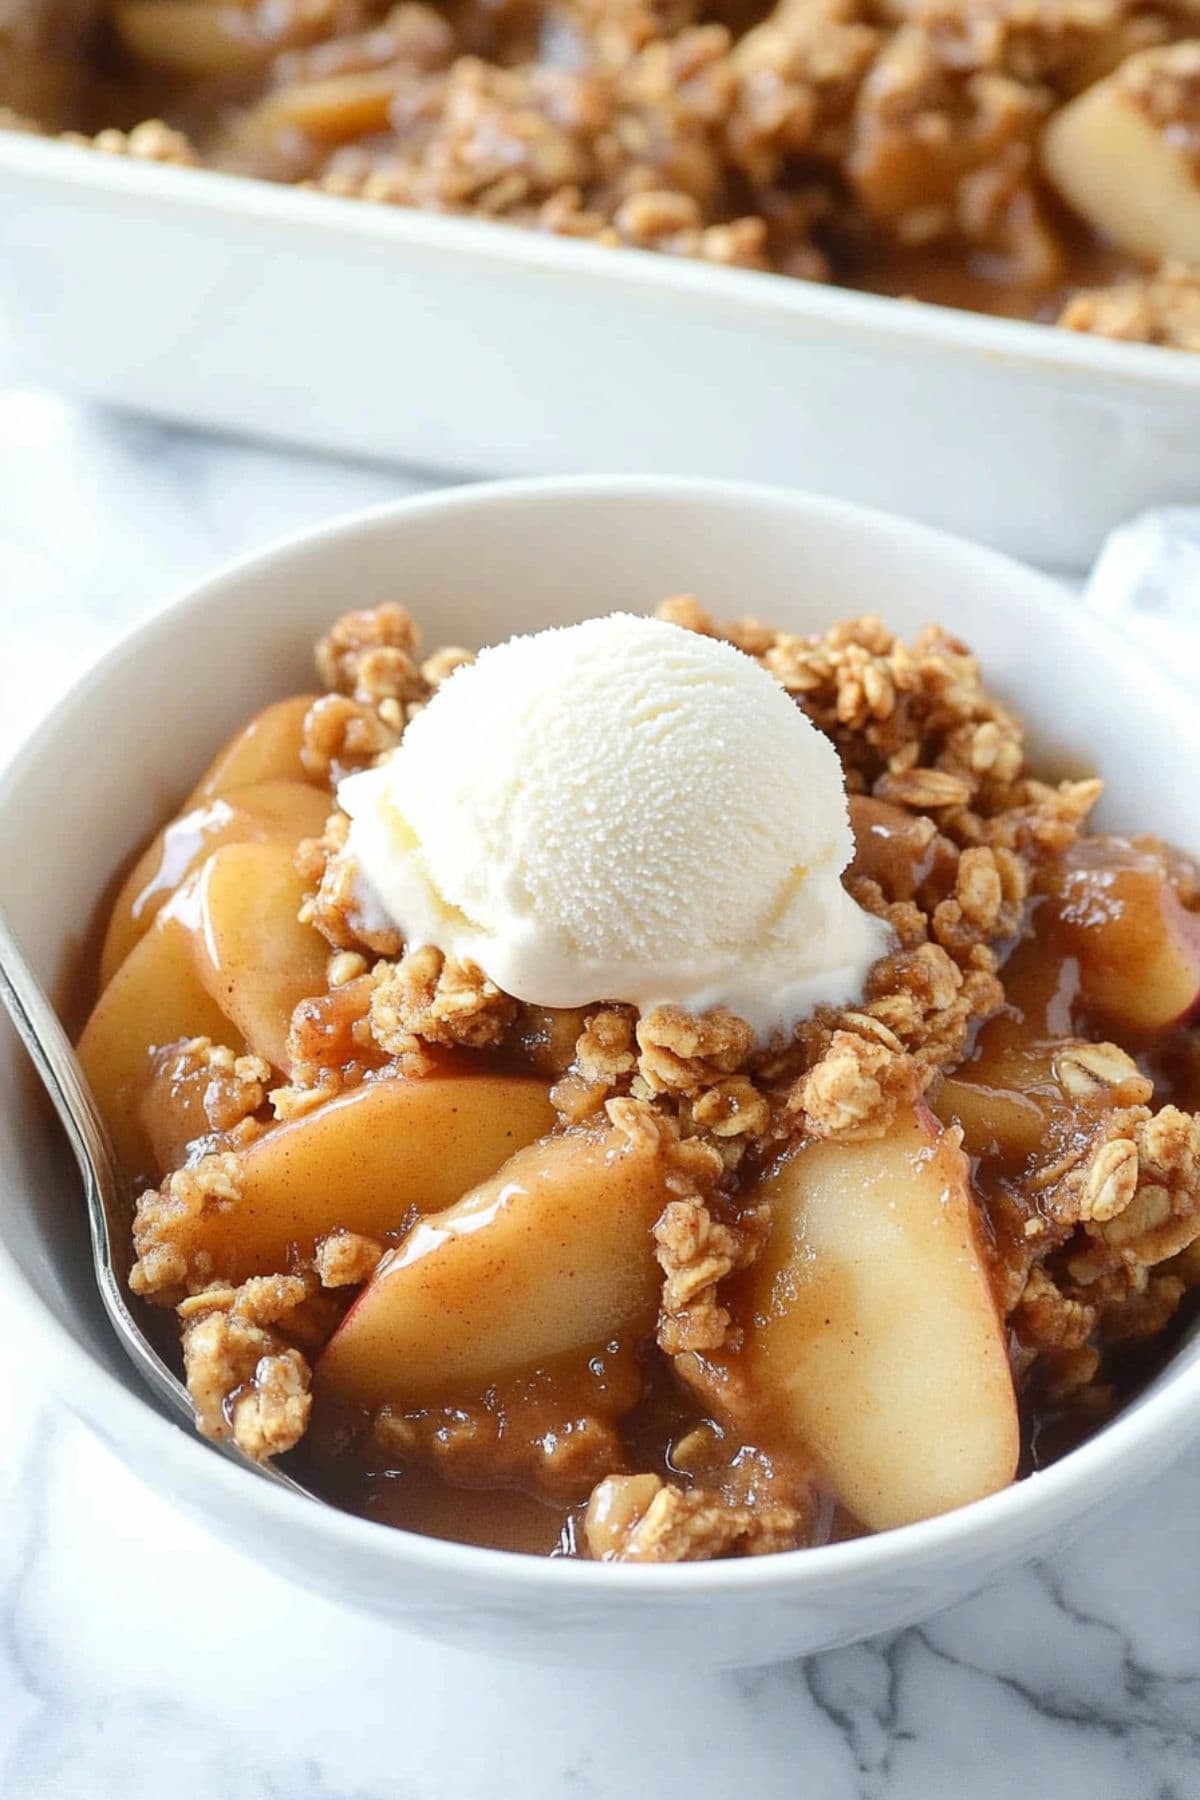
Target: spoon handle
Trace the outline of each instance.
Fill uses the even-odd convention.
[[[116,1170],[116,1159],[107,1128],[61,1022],[15,940],[4,914],[0,911],[0,997],[52,1101],[89,1189],[102,1177],[100,1172]],[[92,1221],[94,1241],[103,1240],[108,1255],[108,1224],[102,1213]]]
[[[129,1272],[127,1255],[119,1272],[116,1266],[114,1236],[109,1220],[125,1216],[128,1204],[108,1129],[65,1030],[21,950],[4,916],[0,911],[0,997],[44,1085],[64,1129],[82,1176],[95,1267],[104,1306],[126,1352],[158,1397],[179,1415],[192,1416],[186,1390],[144,1337],[130,1311],[120,1277]]]
[[[191,1422],[193,1414],[188,1392],[143,1333],[129,1307],[124,1286],[130,1264],[127,1249],[128,1198],[107,1127],[69,1038],[0,910],[0,998],[45,1087],[65,1131],[82,1176],[95,1267],[102,1303],[118,1338],[142,1378],[172,1413]],[[213,1446],[228,1459],[298,1494],[307,1491],[281,1470],[268,1463],[255,1463],[233,1443],[218,1443]]]

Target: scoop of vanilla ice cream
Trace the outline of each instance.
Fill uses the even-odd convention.
[[[473,961],[506,993],[551,1008],[615,999],[648,1007],[671,1001],[696,1012],[720,1004],[746,1018],[762,1040],[825,1003],[844,1003],[860,994],[868,966],[890,946],[888,928],[854,904],[839,881],[854,852],[841,767],[833,747],[762,667],[731,646],[661,621],[619,614],[504,642],[454,674],[408,727],[399,747],[379,766],[341,782],[338,799],[351,818],[349,840],[371,912],[381,907],[412,947],[433,943],[449,956]]]

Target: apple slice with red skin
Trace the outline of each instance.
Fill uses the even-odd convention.
[[[771,1207],[772,1231],[763,1256],[750,1272],[744,1371],[764,1442],[808,1451],[837,1500],[872,1530],[896,1527],[945,1512],[1008,1485],[1015,1473],[1019,1446],[1017,1410],[1004,1335],[977,1235],[967,1160],[957,1142],[923,1105],[900,1119],[885,1138],[860,1142],[812,1142],[789,1156],[759,1190]]]
[[[1110,837],[1081,838],[1064,856],[1053,896],[1053,931],[1061,954],[1078,959],[1081,1001],[1090,1017],[1115,1032],[1143,1039],[1186,1021],[1200,1009],[1200,914],[1186,908],[1172,879],[1167,854],[1155,843]]]
[[[228,740],[212,761],[184,805],[187,810],[242,787],[279,779],[310,783],[321,791],[324,785],[310,776],[301,759],[304,720],[319,695],[305,694],[286,697],[267,706]]]
[[[111,913],[100,962],[100,983],[105,986],[156,916],[206,857],[229,842],[278,841],[295,848],[303,838],[321,835],[330,807],[330,799],[310,784],[292,780],[273,780],[233,790],[228,797],[215,797],[179,815],[159,833],[138,860],[124,882]]]
[[[408,1214],[439,1211],[496,1170],[513,1152],[548,1130],[555,1119],[545,1083],[525,1077],[472,1074],[411,1080],[387,1076],[367,1083],[267,1132],[239,1156],[237,1203],[199,1214],[187,1252],[207,1254],[216,1276],[236,1282],[286,1267],[291,1249],[310,1257],[318,1238],[337,1228],[378,1236],[401,1229]]]
[[[661,1285],[651,1228],[669,1199],[661,1151],[607,1130],[554,1137],[532,1144],[454,1206],[421,1221],[379,1267],[325,1350],[316,1368],[315,1393],[321,1399],[367,1408],[387,1403],[406,1408],[478,1394],[506,1374],[531,1369],[622,1336],[648,1335],[654,1328]]]

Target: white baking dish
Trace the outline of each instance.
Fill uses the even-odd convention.
[[[634,252],[614,251],[503,226],[346,201],[243,179],[140,164],[0,131],[0,309],[28,379],[178,420],[467,473],[664,472],[771,480],[875,504],[984,539],[1048,565],[1081,566],[1109,527],[1148,504],[1200,497],[1200,357],[1091,339],[1040,327]]]

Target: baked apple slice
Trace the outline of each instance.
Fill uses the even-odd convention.
[[[296,847],[303,838],[321,835],[331,803],[317,788],[300,781],[276,779],[232,790],[228,797],[216,797],[186,811],[165,827],[145,850],[125,880],[113,908],[101,956],[100,979],[105,986],[164,905],[209,854],[230,842],[277,841]]]
[[[933,1095],[932,1108],[944,1123],[961,1126],[965,1150],[972,1156],[998,1161],[1013,1173],[1036,1158],[1052,1162],[1059,1156],[1066,1136],[1074,1134],[1107,1108],[1145,1104],[1153,1089],[1130,1056],[1116,1044],[1071,1037],[1045,1041],[1007,1042],[990,1038],[990,1025],[981,1033],[974,1057],[944,1078]]]
[[[1079,997],[1091,1018],[1138,1037],[1154,1035],[1194,1014],[1200,1001],[1200,913],[1189,911],[1180,899],[1165,852],[1153,841],[1097,837],[1080,839],[1066,856],[1054,900],[1054,930],[1061,954],[1078,959]]]
[[[1075,958],[1062,956],[1047,902],[1035,912],[1036,933],[1018,943],[1004,967],[1005,1007],[982,1026],[969,1058],[952,1069],[933,1092],[932,1107],[944,1123],[962,1125],[966,1150],[973,1155],[999,1155],[1007,1161],[1019,1161],[1043,1144],[1050,1117],[1074,1103],[1065,1099],[1058,1054],[1082,1041],[1076,1034],[1080,976]]]
[[[921,887],[932,881],[947,893],[953,889],[957,859],[953,845],[939,834],[928,817],[907,812],[903,808],[870,796],[852,795],[848,802],[851,826],[855,842],[855,857],[848,873],[876,881],[888,902],[910,901]]]
[[[231,843],[213,853],[170,909],[191,925],[198,975],[207,992],[235,1026],[248,1047],[278,1069],[287,1071],[287,1037],[292,1014],[299,1001],[325,991],[329,945],[314,928],[298,921],[306,887],[294,866],[293,847],[283,842]]]
[[[249,110],[239,130],[239,139],[257,134],[266,139],[281,133],[302,133],[306,140],[323,145],[336,145],[388,128],[390,111],[404,78],[393,67],[350,71],[309,82],[291,84],[270,91]]]
[[[138,1119],[138,1103],[152,1077],[155,1051],[176,1041],[205,1035],[239,1050],[245,1046],[198,975],[190,930],[165,911],[136,945],[101,994],[79,1040],[78,1053],[113,1138],[120,1162],[129,1173],[150,1174],[153,1161],[147,1136]]]
[[[304,719],[319,695],[303,694],[284,698],[267,706],[221,748],[185,804],[188,809],[238,788],[275,780],[311,782],[301,759]]]
[[[1200,82],[1200,41],[1151,48],[1126,58],[1117,69],[1052,114],[1042,136],[1042,161],[1046,174],[1070,207],[1100,235],[1129,253],[1154,261],[1200,262],[1200,174],[1193,142],[1199,118],[1196,96]]]
[[[239,1156],[239,1202],[225,1211],[208,1210],[197,1219],[189,1253],[206,1252],[217,1275],[235,1282],[285,1268],[292,1247],[309,1256],[318,1238],[339,1227],[375,1236],[398,1230],[412,1211],[433,1212],[445,1208],[498,1168],[515,1151],[550,1129],[555,1117],[544,1084],[531,1078],[477,1075],[413,1079],[385,1077],[355,1088],[302,1116],[270,1130]]]
[[[215,1129],[205,1103],[212,1074],[202,1055],[193,1055],[188,1041],[161,1048],[151,1060],[151,1071],[138,1106],[139,1119],[152,1155],[149,1170],[160,1180],[186,1162],[193,1145],[214,1135]]]
[[[654,1327],[661,1282],[650,1229],[668,1199],[660,1153],[611,1131],[544,1139],[519,1152],[497,1174],[445,1211],[424,1219],[379,1267],[326,1349],[315,1371],[317,1393],[356,1406],[415,1406],[477,1394],[503,1375],[535,1367],[626,1334],[648,1334]]]
[[[1015,1475],[1018,1452],[1017,1410],[1004,1336],[977,1238],[967,1162],[954,1134],[943,1131],[927,1108],[918,1107],[878,1141],[810,1143],[789,1157],[761,1189],[772,1209],[772,1232],[763,1256],[751,1272],[745,1359],[753,1393],[759,1397],[764,1436],[809,1452],[838,1501],[871,1529],[885,1529],[940,1514],[1004,1487]]]
[[[113,9],[112,20],[121,47],[135,60],[179,78],[196,80],[249,74],[282,50],[310,41],[316,32],[306,24],[304,10],[263,19],[239,4],[213,4],[211,0],[124,0]]]
[[[943,1079],[932,1100],[932,1109],[943,1124],[960,1126],[965,1148],[973,1155],[999,1159],[1007,1165],[1020,1165],[1046,1142],[1055,1105],[1062,1102],[1062,1093],[1055,1080],[1051,1055],[1047,1047],[1028,1051],[1015,1050],[1003,1059],[968,1065]]]

